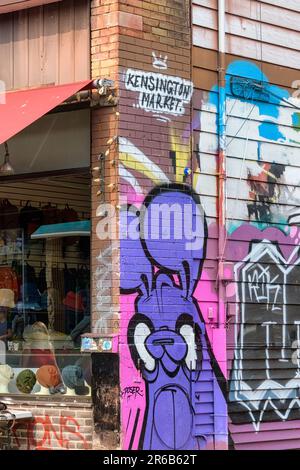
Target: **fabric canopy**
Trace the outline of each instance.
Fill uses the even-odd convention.
[[[0,93],[0,144],[2,144],[41,117],[50,111],[70,97],[81,90],[91,88],[92,80],[83,81],[65,85],[51,86],[34,89],[28,89],[19,91],[3,92]]]
[[[59,238],[73,236],[90,236],[91,230],[91,224],[90,220],[84,220],[86,221],[70,222],[62,223],[58,224],[46,225],[40,226],[31,236],[32,239],[36,239]]]

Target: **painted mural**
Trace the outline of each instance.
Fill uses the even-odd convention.
[[[131,227],[127,219],[140,218],[134,226],[139,228],[139,238],[131,237],[128,229],[121,237],[121,251],[135,253],[129,264],[126,258],[121,265],[121,285],[123,294],[137,292],[135,303],[135,313],[128,324],[128,342],[132,358],[136,367],[140,369],[145,383],[145,393],[146,405],[139,447],[145,449],[200,449],[210,447],[213,439],[208,425],[211,415],[211,406],[203,400],[200,414],[196,409],[196,401],[201,402],[202,395],[209,394],[216,400],[214,412],[221,414],[224,408],[224,397],[218,382],[220,371],[216,374],[213,367],[214,361],[207,337],[204,322],[197,300],[193,295],[200,276],[205,255],[206,237],[206,220],[197,196],[188,186],[177,184],[170,184],[163,186],[157,186],[146,198],[142,212],[132,206],[121,215],[122,228]],[[175,221],[184,211],[186,207],[191,207],[194,225],[198,222],[197,230],[193,230],[193,237],[183,237],[175,231]],[[167,207],[174,207],[174,219],[170,236],[164,237],[161,219],[166,217]],[[160,226],[158,237],[153,237],[153,228]],[[146,224],[150,232],[150,237],[146,237],[144,232]],[[158,206],[165,209],[159,213],[152,209]],[[198,244],[197,249],[192,250],[190,246]]]
[[[225,255],[230,273],[226,285],[227,321],[227,348],[229,365],[228,396],[229,431],[235,449],[279,448],[292,447],[300,426],[299,393],[299,327],[300,317],[298,308],[299,290],[299,163],[300,152],[299,129],[297,125],[300,103],[285,90],[270,83],[267,76],[253,62],[237,61],[230,64],[227,71],[226,89],[227,127],[227,228]],[[207,110],[216,110],[217,103],[214,86],[202,110],[201,117],[200,150],[207,144]],[[204,209],[208,206],[207,198],[202,198]],[[280,436],[273,433],[279,430]],[[217,130],[217,121],[213,125]],[[287,438],[291,443],[283,442]],[[201,160],[203,166],[208,165]]]
[[[125,135],[119,137],[121,190],[120,206],[121,270],[121,397],[122,407],[123,447],[127,449],[193,450],[224,449],[227,445],[226,383],[225,376],[226,361],[220,349],[225,350],[224,337],[220,348],[214,343],[205,305],[203,312],[201,302],[205,303],[204,292],[207,273],[205,269],[207,242],[207,220],[198,194],[193,189],[190,167],[192,158],[190,120],[185,107],[192,98],[193,83],[167,73],[167,58],[153,54],[153,72],[127,70],[124,75],[124,87],[130,94],[133,110],[141,124],[145,122],[153,134],[154,141],[147,135],[145,150],[139,138],[129,138]],[[159,101],[162,93],[164,106],[159,109],[150,109],[147,103]],[[148,150],[149,145],[158,149],[153,152]],[[155,90],[150,89],[155,84]]]

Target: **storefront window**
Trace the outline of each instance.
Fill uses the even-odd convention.
[[[90,242],[89,233],[76,232],[77,223],[89,222],[90,212],[89,175],[70,175],[52,178],[4,183],[0,189],[0,340],[5,347],[5,361],[1,360],[0,369],[0,393],[18,395],[89,396],[91,388],[91,371],[90,356],[81,353],[81,335],[90,331]]]

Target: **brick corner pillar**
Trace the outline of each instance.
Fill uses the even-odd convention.
[[[192,83],[190,1],[152,0],[140,2],[133,0],[120,1],[119,26],[120,119],[119,124],[120,141],[119,152],[120,176],[120,197],[130,206],[139,208],[146,198],[160,193],[168,184],[173,189],[176,183],[183,194],[187,185],[192,185],[192,175],[185,169],[193,167],[191,128],[192,116]],[[181,430],[174,430],[172,426],[176,420],[171,404],[172,390],[163,386],[171,383],[178,392],[176,396],[182,400],[175,406],[186,407],[181,389],[190,390],[190,383],[186,383],[179,370],[172,376],[165,373],[158,352],[148,350],[147,340],[163,326],[169,335],[174,333],[177,311],[175,299],[176,289],[169,289],[159,282],[164,279],[172,285],[172,281],[164,269],[175,254],[172,247],[161,241],[152,245],[152,254],[139,235],[141,239],[131,243],[121,240],[121,290],[120,367],[121,411],[121,445],[123,449],[180,449]],[[182,422],[193,421],[188,411]],[[190,445],[194,445],[192,437],[188,437]],[[141,212],[137,210],[137,217],[142,218]],[[182,432],[192,433],[191,428]]]
[[[120,312],[119,303],[119,285],[120,281],[119,256],[119,245],[117,229],[119,192],[118,171],[118,140],[119,128],[118,105],[109,105],[105,104],[97,109],[93,109],[91,115],[91,192],[92,198],[91,273],[92,299],[91,304],[92,332],[103,339],[113,339],[115,353],[100,352],[92,354],[92,365],[94,385],[93,390],[94,428],[93,449],[112,449],[120,447],[119,363],[117,351]],[[116,87],[114,91],[118,96],[119,34],[119,29],[116,19],[118,12],[118,0],[92,0],[91,5],[91,75],[93,79],[104,78],[114,80]]]

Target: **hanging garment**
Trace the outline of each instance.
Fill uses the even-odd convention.
[[[43,216],[43,225],[48,225],[55,224],[59,223],[59,212],[56,206],[54,206],[50,203],[49,203],[42,208]]]
[[[11,268],[7,266],[4,266],[0,267],[0,289],[7,289],[13,291],[14,295],[14,300],[17,301],[18,299],[19,287],[18,278],[16,272]]]
[[[5,199],[1,202],[0,207],[0,228],[4,230],[9,230],[18,228],[20,225],[19,212],[18,208],[14,205],[11,204],[8,199]]]
[[[28,237],[42,225],[43,215],[42,211],[41,210],[37,208],[32,206],[28,200],[26,204],[21,210],[20,213],[20,225],[24,232],[26,238]]]

